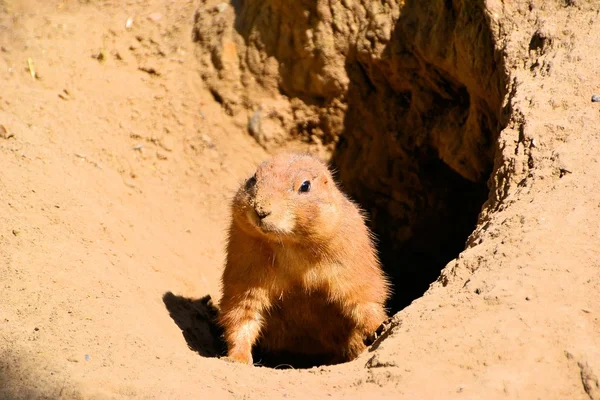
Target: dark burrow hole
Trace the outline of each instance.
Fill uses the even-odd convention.
[[[464,249],[468,238],[476,226],[479,214],[489,195],[487,182],[492,172],[499,133],[507,125],[511,102],[505,102],[508,85],[502,54],[496,50],[482,1],[472,7],[457,1],[445,3],[447,13],[439,13],[438,1],[424,2],[409,0],[405,4],[382,57],[373,60],[368,51],[356,49],[348,55],[346,70],[351,82],[347,93],[348,109],[345,114],[344,129],[332,158],[341,187],[366,210],[370,226],[378,238],[378,249],[383,266],[392,282],[394,292],[387,305],[391,316],[421,296],[439,276],[442,269]]]
[[[419,188],[405,191],[387,192],[370,189],[367,178],[358,180],[344,176],[348,173],[344,166],[338,167],[341,185],[365,210],[369,219],[368,224],[377,237],[377,247],[382,265],[393,286],[393,292],[387,304],[390,316],[399,311],[424,294],[431,283],[435,281],[446,264],[457,256],[465,247],[466,240],[475,228],[480,210],[489,195],[486,182],[473,182],[462,177],[437,158],[429,155],[418,160],[414,167],[417,169]],[[337,154],[335,161],[339,164],[344,151],[351,151],[346,149]],[[397,180],[397,187],[402,185]]]

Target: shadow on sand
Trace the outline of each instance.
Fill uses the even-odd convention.
[[[219,357],[224,355],[226,351],[226,347],[222,337],[222,330],[216,322],[218,316],[219,310],[213,303],[210,294],[196,300],[175,295],[171,292],[166,292],[163,297],[163,301],[171,317],[181,330],[189,348],[204,357]]]
[[[209,294],[199,299],[192,299],[176,295],[171,292],[166,292],[163,297],[163,301],[172,319],[181,330],[189,348],[204,357],[222,357],[226,355],[226,345],[223,339],[223,329],[216,323],[219,313],[219,309],[213,303]],[[327,359],[318,357],[285,352],[274,354],[262,351],[258,345],[253,351],[254,364],[258,366],[281,369],[296,368],[309,368],[320,365],[328,365]]]

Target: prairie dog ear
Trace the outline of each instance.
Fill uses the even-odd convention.
[[[322,173],[324,174],[321,174],[320,178],[319,178],[322,184],[325,185],[329,184],[330,180],[330,179],[326,173]]]

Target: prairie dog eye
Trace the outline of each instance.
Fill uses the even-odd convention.
[[[305,193],[310,191],[311,185],[310,181],[307,180],[303,182],[300,187],[299,190],[300,193]]]

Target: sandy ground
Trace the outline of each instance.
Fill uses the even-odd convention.
[[[528,122],[524,133],[529,150],[511,127],[501,136],[500,151],[505,159],[525,164],[508,184],[498,207],[483,214],[473,244],[445,269],[441,279],[421,298],[394,318],[393,327],[373,349],[352,363],[332,367],[283,371],[229,364],[212,356],[216,351],[202,318],[211,309],[200,299],[209,294],[217,302],[229,199],[238,183],[267,153],[225,114],[202,84],[191,38],[195,2],[157,1],[109,2],[6,0],[0,4],[0,397],[65,399],[144,398],[542,398],[599,399],[600,395],[600,246],[599,134],[599,110],[589,99],[598,84],[598,57],[590,54],[594,41],[591,28],[583,26],[569,54],[579,57],[577,64],[563,58],[554,59],[554,76],[537,81],[516,70],[524,86],[514,100]]]

